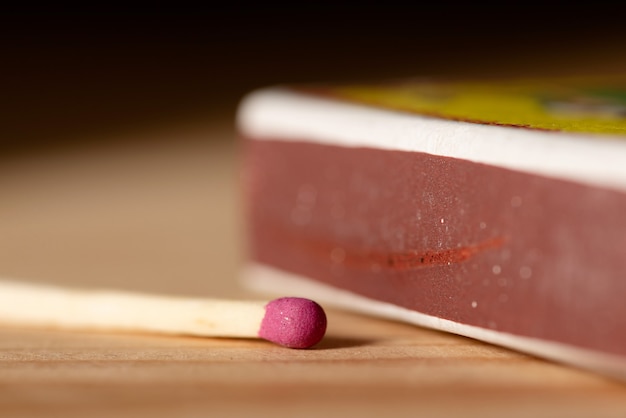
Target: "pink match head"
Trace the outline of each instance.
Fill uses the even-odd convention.
[[[293,348],[309,348],[319,342],[323,337],[326,331],[327,321],[324,310],[315,302],[307,299],[290,297],[285,297],[270,301],[265,307],[265,314],[259,332],[260,337],[286,347]]]

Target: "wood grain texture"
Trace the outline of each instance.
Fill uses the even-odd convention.
[[[313,350],[288,350],[260,340],[211,339],[146,335],[75,332],[0,327],[0,417],[68,417],[345,416],[427,416],[431,417],[626,416],[626,386],[604,378],[471,340],[402,324],[330,310],[328,336]],[[77,145],[68,148],[3,155],[0,162],[0,275],[51,283],[206,296],[250,297],[236,282],[237,271],[245,254],[239,212],[236,147],[227,121],[211,124],[114,140],[108,145]]]

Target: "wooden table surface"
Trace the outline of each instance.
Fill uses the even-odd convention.
[[[584,372],[457,336],[330,309],[327,338],[312,350],[289,350],[263,341],[37,330],[0,326],[0,417],[63,417],[354,416],[573,417],[626,416],[626,385]],[[228,297],[258,297],[237,286],[237,275],[245,254],[237,181],[237,147],[229,118],[219,118],[198,124],[130,133],[106,140],[77,142],[53,148],[23,149],[0,155],[0,276],[41,282],[88,287],[108,287],[172,294]]]

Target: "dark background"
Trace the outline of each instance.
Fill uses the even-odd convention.
[[[1,143],[4,150],[69,142],[88,136],[94,141],[115,132],[206,118],[210,115],[231,118],[242,95],[254,88],[271,84],[330,81],[335,82],[414,76],[475,78],[529,75],[578,74],[594,71],[623,72],[626,33],[620,12],[603,5],[546,4],[539,6],[508,4],[497,7],[477,4],[444,2],[403,4],[361,2],[338,5],[293,3],[287,6],[267,3],[252,6],[235,3],[208,5],[201,9],[182,7],[123,11],[99,10],[10,10],[4,13],[1,38],[3,94]]]

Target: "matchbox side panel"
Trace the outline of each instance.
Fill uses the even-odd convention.
[[[626,285],[623,275],[626,270],[626,194],[622,192],[427,153],[341,146],[293,140],[249,139],[245,140],[246,156],[246,185],[250,251],[252,261],[304,277],[375,300],[386,302],[431,316],[486,329],[620,355],[626,355],[626,305],[623,301]]]

